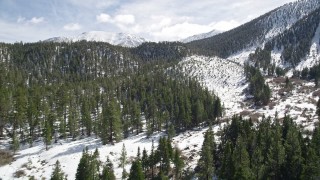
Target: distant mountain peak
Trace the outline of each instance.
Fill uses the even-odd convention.
[[[181,42],[186,43],[197,40],[208,38],[216,35],[220,33],[222,33],[222,31],[214,30],[211,31],[206,33],[197,34],[186,38],[181,40]]]
[[[56,37],[45,40],[45,41],[56,42],[73,42],[85,40],[86,41],[106,42],[111,44],[113,45],[117,45],[125,47],[134,47],[138,46],[144,42],[146,42],[146,40],[145,39],[131,34],[123,33],[116,33],[101,31],[91,31],[87,32],[84,32],[77,36],[73,37]]]

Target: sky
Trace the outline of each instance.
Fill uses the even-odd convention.
[[[78,35],[84,32],[94,31],[120,32],[133,34],[144,38],[150,41],[168,41],[179,40],[197,34],[208,32],[212,30],[224,31],[229,30],[253,19],[267,12],[285,4],[296,0],[0,0],[0,42],[6,42],[10,43],[23,41],[24,42],[34,42],[54,37],[70,37]]]

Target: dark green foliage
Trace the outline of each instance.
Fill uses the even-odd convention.
[[[295,125],[290,117],[285,117],[281,126],[278,119],[274,119],[272,124],[270,118],[264,118],[255,128],[249,120],[244,120],[240,117],[234,115],[230,125],[226,126],[221,135],[221,143],[209,154],[210,144],[214,144],[214,139],[207,138],[211,133],[206,133],[203,145],[201,151],[198,166],[195,170],[198,175],[199,179],[211,179],[214,175],[219,179],[309,179],[315,179],[319,178],[319,161],[320,154],[318,150],[320,142],[320,138],[319,127],[315,128],[311,142],[307,139],[303,138],[301,130]]]
[[[215,158],[214,160],[215,154],[215,145],[214,136],[211,127],[210,127],[208,131],[205,134],[204,140],[200,154],[200,159],[198,163],[197,172],[199,178],[208,180],[213,178],[214,173],[215,169],[214,164]]]
[[[116,179],[114,173],[113,169],[113,165],[108,157],[107,160],[106,164],[103,169],[102,172],[101,179],[104,180],[114,180]]]
[[[64,175],[64,173],[61,168],[60,162],[57,160],[54,167],[51,177],[51,180],[62,180],[66,179]]]
[[[254,96],[253,101],[254,99],[255,104],[260,105],[266,105],[269,103],[271,95],[271,90],[267,84],[265,84],[265,80],[260,71],[260,70],[248,65],[245,66],[245,71],[246,77],[249,82],[249,93],[253,95]]]
[[[249,60],[253,62],[257,65],[257,67],[263,68],[264,71],[266,71],[269,66],[271,62],[271,51],[259,48],[257,48],[255,52],[255,53],[249,55]]]
[[[144,176],[141,164],[142,163],[138,160],[133,162],[131,167],[129,176],[128,180],[143,180],[145,179]]]
[[[175,69],[175,64],[187,54],[184,46],[180,43],[147,43],[139,47],[132,49],[112,46],[106,43],[90,42],[79,42],[75,43],[31,43],[1,44],[2,49],[8,49],[2,52],[1,58],[11,56],[10,61],[6,59],[1,59],[0,63],[0,119],[0,135],[3,134],[3,129],[5,125],[11,126],[10,138],[13,138],[14,131],[20,142],[29,142],[31,147],[33,141],[41,137],[48,146],[54,136],[55,142],[62,138],[68,138],[77,139],[92,135],[101,137],[103,144],[116,142],[129,135],[142,132],[142,118],[146,116],[146,123],[149,135],[157,131],[168,130],[171,123],[177,132],[183,131],[212,121],[217,117],[221,116],[221,104],[220,100],[194,80],[186,78]],[[171,66],[171,70],[163,71]],[[143,53],[150,51],[150,55]]]
[[[181,156],[182,156],[181,153],[181,151],[177,148],[175,148],[173,162],[175,166],[175,175],[176,179],[180,179],[181,177],[182,168],[183,169],[185,165],[183,160]]]
[[[79,163],[78,166],[76,174],[76,180],[94,180],[99,178],[99,173],[100,163],[98,159],[99,159],[99,154],[97,150],[96,151],[94,154],[90,154],[88,151],[88,149],[84,150],[83,149],[83,153]]]

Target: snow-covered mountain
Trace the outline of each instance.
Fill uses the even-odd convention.
[[[211,37],[196,41],[193,41],[187,44],[192,48],[196,48],[196,52],[200,52],[205,55],[216,55],[223,58],[227,58],[235,54],[245,50],[254,51],[258,47],[263,47],[265,43],[275,37],[280,35],[295,25],[301,20],[301,21],[320,7],[320,0],[301,0],[286,4],[255,19],[249,22],[229,31],[222,33],[216,35]]]
[[[121,33],[114,33],[102,31],[92,31],[88,32],[85,32],[77,36],[73,37],[56,37],[45,40],[45,41],[58,42],[73,42],[85,40],[86,41],[106,42],[111,44],[113,45],[117,45],[127,47],[134,47],[138,46],[144,42],[146,42],[146,40],[145,39],[131,34]]]
[[[216,35],[220,33],[221,33],[221,31],[213,30],[212,31],[205,33],[197,34],[186,38],[181,40],[181,42],[186,43],[197,40],[208,38]]]

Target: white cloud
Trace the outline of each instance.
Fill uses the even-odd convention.
[[[135,16],[130,14],[119,14],[121,15],[117,15],[114,17],[114,21],[117,23],[127,25],[136,23],[135,22]]]
[[[121,29],[123,28],[127,28],[128,25],[131,25],[135,23],[135,16],[130,14],[119,14],[113,17],[112,17],[108,14],[102,13],[96,16],[97,23],[111,23],[117,26]]]
[[[40,18],[36,17],[33,17],[32,19],[28,21],[29,23],[34,24],[38,24],[44,22],[44,17],[38,17]]]
[[[19,16],[17,20],[17,23],[21,23],[25,22],[26,18],[24,17]]]
[[[31,24],[38,24],[44,22],[45,18],[43,17],[34,17],[28,20],[24,17],[19,16],[17,20],[17,23],[23,23],[28,25]]]
[[[71,23],[64,25],[64,27],[63,28],[68,31],[74,31],[82,29],[81,28],[81,26],[77,23]]]
[[[100,14],[96,16],[96,20],[100,23],[103,23],[112,22],[111,16],[107,14],[103,13]]]
[[[191,35],[203,33],[211,31],[213,29],[211,26],[207,25],[194,24],[192,23],[184,22],[182,23],[176,24],[171,26],[165,27],[156,32],[151,32],[151,35],[155,37],[158,40],[168,39],[173,40],[178,40],[191,36]]]

